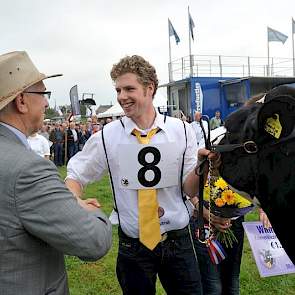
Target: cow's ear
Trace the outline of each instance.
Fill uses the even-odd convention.
[[[275,142],[287,136],[292,132],[295,127],[295,97],[289,95],[283,94],[273,98],[267,102],[262,106],[258,115],[258,128],[259,132],[263,139],[264,143],[271,142]]]

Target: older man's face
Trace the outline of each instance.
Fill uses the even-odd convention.
[[[27,100],[26,99],[28,106],[28,111],[26,115],[27,126],[26,126],[28,134],[31,134],[36,132],[41,129],[44,120],[46,108],[48,107],[48,103],[47,98],[40,94],[32,93],[26,93],[29,92],[43,92],[47,89],[42,81],[37,83],[26,89],[23,95],[26,96]]]

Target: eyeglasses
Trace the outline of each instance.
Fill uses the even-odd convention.
[[[37,94],[41,95],[48,100],[49,100],[51,95],[51,91],[40,92],[36,91],[35,92],[33,91],[28,91],[23,93],[36,94]]]

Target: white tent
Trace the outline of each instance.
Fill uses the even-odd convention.
[[[167,96],[163,90],[167,88],[159,88],[153,100],[153,104],[156,108],[160,108],[167,109]],[[117,103],[104,112],[98,114],[97,116],[98,118],[115,117],[119,116],[124,115],[124,112],[119,103]]]
[[[153,105],[156,107],[164,108],[167,109],[167,89],[166,87],[164,88],[158,88],[155,96],[153,100]]]
[[[97,117],[100,118],[111,117],[115,117],[119,116],[124,115],[124,111],[123,110],[119,104],[120,103],[117,103],[104,112],[98,114]]]

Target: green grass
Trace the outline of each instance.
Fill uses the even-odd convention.
[[[113,246],[109,253],[99,261],[94,263],[86,263],[74,257],[66,257],[66,263],[69,279],[70,291],[72,295],[117,295],[122,294],[116,278],[116,273],[115,269],[118,243],[117,232],[117,227],[113,226]],[[241,270],[241,295],[295,295],[295,275],[288,275],[265,278],[260,278],[247,238],[245,237],[244,247]],[[113,204],[111,192],[107,176],[105,176],[100,182],[91,184],[86,187],[84,197],[96,197],[102,205],[102,207],[106,214],[110,214]],[[245,217],[249,221],[258,219],[257,212],[251,212]],[[161,295],[165,294],[159,282],[157,282],[157,294]],[[65,178],[65,169],[61,167],[60,172],[62,178]]]

